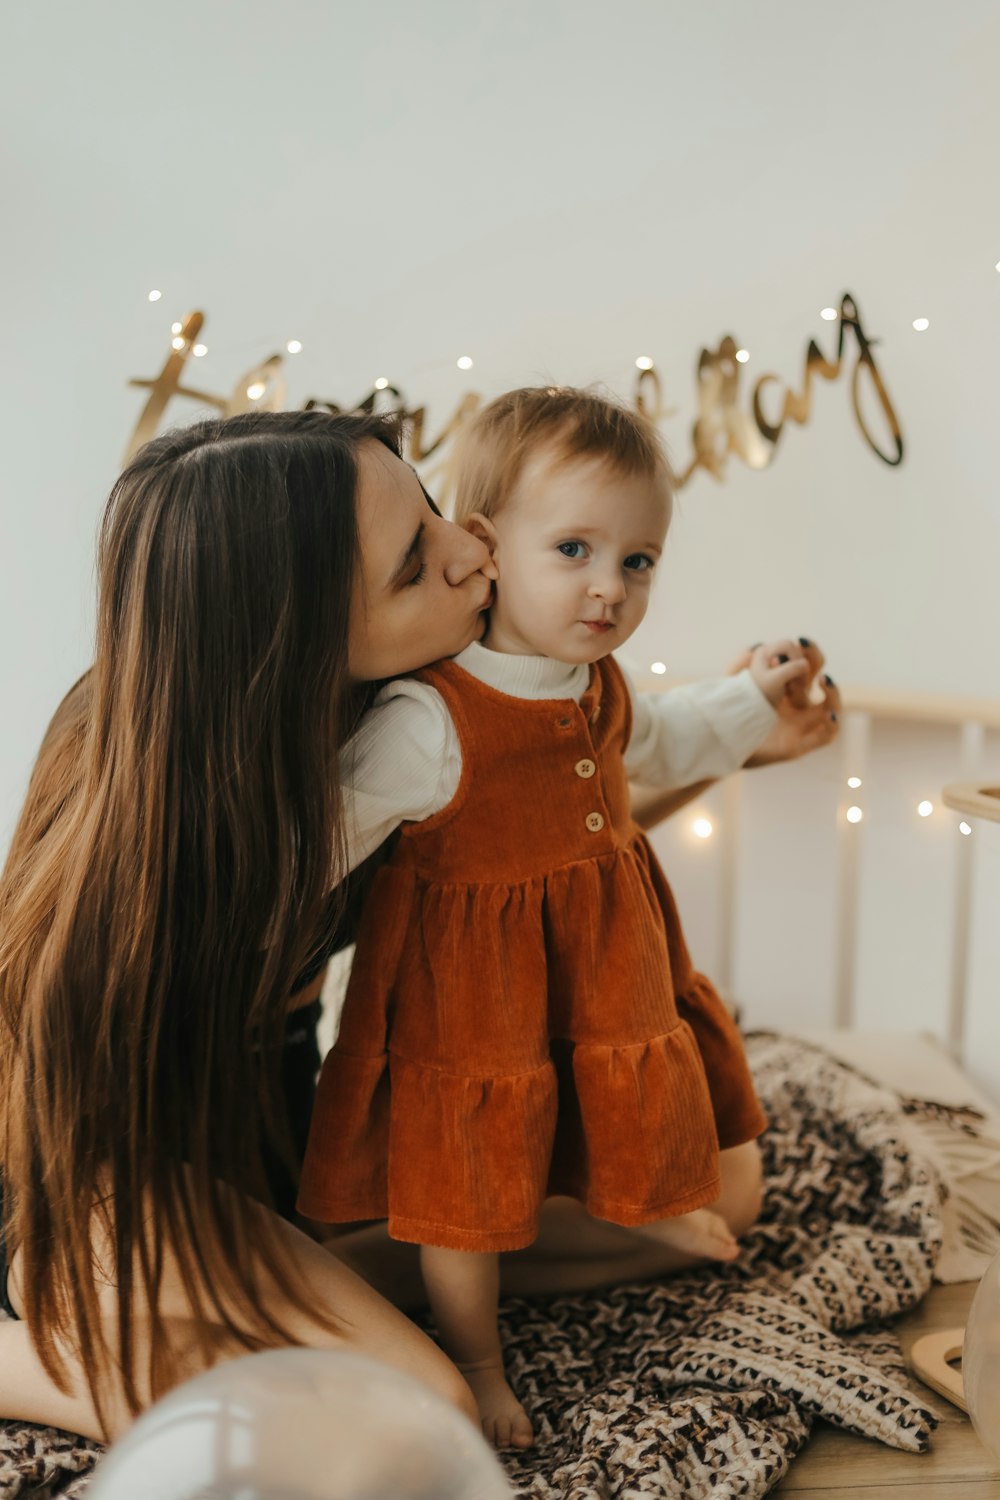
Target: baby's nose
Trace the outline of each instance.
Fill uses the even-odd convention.
[[[595,580],[590,589],[591,594],[610,603],[621,602],[625,597],[626,592],[624,582],[619,573],[610,573]]]

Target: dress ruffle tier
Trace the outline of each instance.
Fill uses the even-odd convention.
[[[707,980],[676,1004],[659,897],[641,836],[634,847],[515,886],[425,886],[411,871],[384,870],[373,898],[382,941],[359,944],[360,966],[352,976],[338,1042],[323,1067],[313,1127],[326,1143],[322,1161],[308,1158],[300,1202],[309,1215],[333,1222],[386,1218],[393,1238],[473,1250],[508,1250],[533,1242],[544,1197],[560,1192],[576,1197],[596,1216],[630,1226],[707,1205],[718,1195],[719,1101],[713,1101],[701,1045],[718,1061],[739,1039]],[[454,955],[468,950],[468,932],[476,932],[476,962],[456,975]],[[595,913],[582,932],[565,920],[567,910]],[[656,919],[636,924],[636,904]],[[452,975],[446,987],[436,983],[437,973]]]

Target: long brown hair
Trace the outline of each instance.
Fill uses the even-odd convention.
[[[98,625],[94,668],[68,696],[50,728],[0,882],[0,1167],[8,1243],[22,1254],[25,1315],[46,1370],[65,1389],[68,1351],[80,1358],[100,1418],[106,1422],[108,1376],[118,1367],[125,1401],[133,1412],[173,1380],[159,1305],[165,1249],[174,1254],[207,1360],[213,1322],[248,1350],[290,1340],[263,1303],[266,1277],[300,1310],[316,1314],[276,1236],[251,1201],[268,1197],[259,1138],[281,1127],[276,1064],[289,993],[322,936],[343,848],[336,756],[348,727],[351,697],[346,673],[349,608],[358,550],[355,516],[358,443],[374,438],[396,449],[395,432],[377,417],[311,412],[248,415],[202,423],[156,438],[138,453],[113,488],[100,531]],[[107,1242],[105,1273],[117,1286],[117,1346],[105,1343],[92,1256],[96,1223]],[[148,1307],[153,1369],[137,1371],[135,1319]]]

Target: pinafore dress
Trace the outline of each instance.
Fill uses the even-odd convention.
[[[517,1249],[534,1241],[545,1196],[568,1193],[598,1217],[629,1226],[680,1214],[712,1202],[719,1193],[719,1150],[754,1138],[765,1126],[737,1030],[712,985],[692,969],[672,894],[646,839],[631,818],[623,754],[631,727],[630,701],[620,669],[610,657],[595,665],[584,699],[526,700],[501,693],[447,660],[417,675],[441,693],[460,737],[463,771],[452,803],[426,821],[404,825],[394,855],[378,875],[364,913],[338,1039],[322,1067],[300,1189],[299,1210],[326,1223],[387,1218],[390,1237],[477,1252]]]

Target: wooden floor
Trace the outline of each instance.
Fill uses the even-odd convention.
[[[967,1416],[921,1383],[914,1384],[941,1418],[929,1452],[919,1455],[907,1454],[842,1432],[825,1424],[817,1424],[807,1449],[794,1461],[790,1472],[773,1493],[798,1500],[1000,1500],[1000,1464],[979,1441]],[[976,1286],[974,1282],[935,1287],[921,1305],[899,1322],[904,1353],[918,1336],[964,1325]]]

